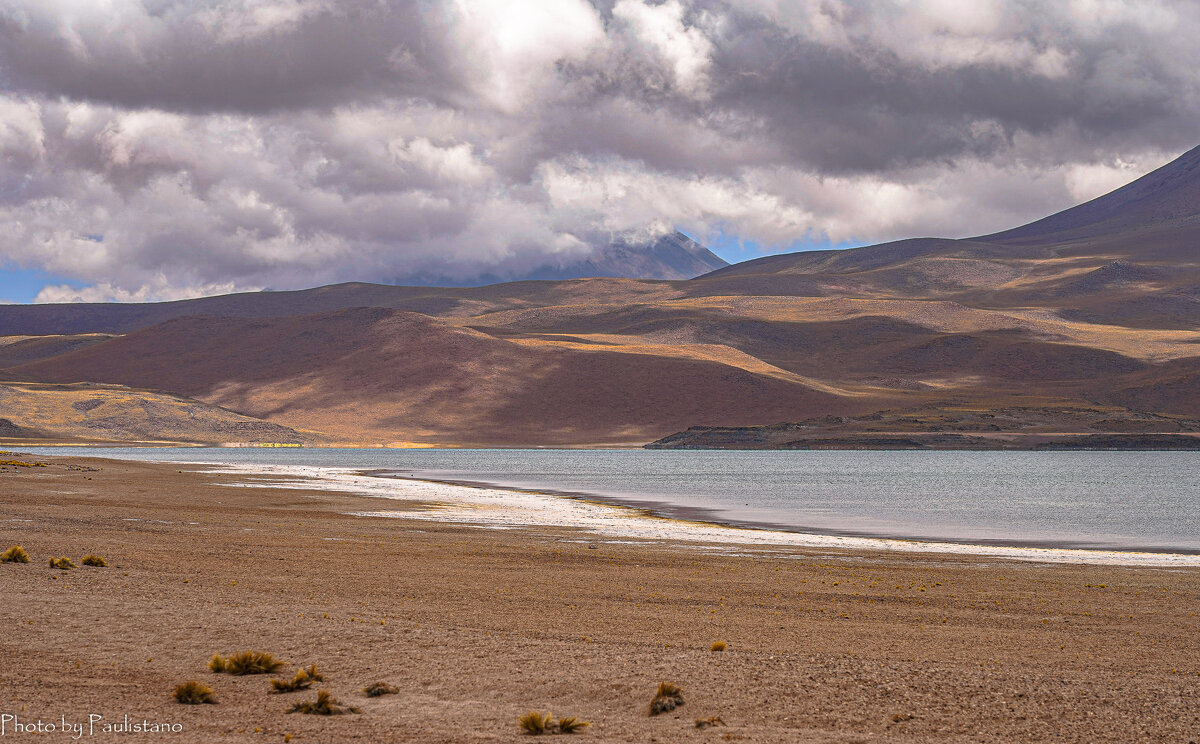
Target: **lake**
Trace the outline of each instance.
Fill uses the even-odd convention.
[[[1032,545],[1199,553],[1200,549],[1200,452],[712,451],[612,450],[469,450],[190,448],[52,448],[25,448],[31,452],[176,462],[321,466],[385,471],[396,477],[474,483],[573,495],[646,508],[660,514],[752,527],[767,527],[804,532],[1007,545]]]

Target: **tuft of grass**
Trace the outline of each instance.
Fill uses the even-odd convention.
[[[382,682],[376,682],[363,689],[367,697],[377,697],[390,694],[395,694],[399,692],[398,688],[389,684]]]
[[[107,562],[103,557],[93,554],[89,554],[82,559],[82,564],[86,566],[101,567],[107,567]]]
[[[0,562],[7,563],[30,563],[30,556],[21,545],[16,545],[9,548],[7,551],[0,555]]]
[[[701,729],[717,726],[727,726],[720,716],[713,716],[713,717],[702,719],[696,719],[695,724],[696,728]]]
[[[207,686],[195,680],[191,680],[176,687],[174,693],[174,698],[178,703],[191,705],[202,704],[215,704],[216,700],[213,696],[213,690]]]
[[[221,673],[225,672],[225,661],[223,657],[218,654],[214,654],[207,665],[210,671],[216,673]]]
[[[563,734],[571,734],[576,733],[589,726],[590,722],[579,720],[576,716],[560,718],[556,725],[559,732]]]
[[[711,651],[716,652],[722,652],[726,650],[727,644],[723,641],[715,641],[711,647]]]
[[[534,735],[540,735],[553,730],[552,713],[542,713],[534,711],[530,711],[521,716],[519,720],[519,725],[527,734]]]
[[[76,568],[75,564],[67,557],[64,556],[59,558],[55,558],[51,557],[49,560],[49,567],[56,569],[67,570]]]
[[[215,656],[209,663],[209,669],[215,672],[221,672],[233,675],[267,674],[277,672],[284,664],[270,653],[245,651],[223,658],[218,662]]]
[[[318,673],[315,664],[306,669],[302,668],[298,670],[294,678],[290,681],[276,679],[271,681],[274,693],[286,693],[300,690],[307,689],[315,682],[324,680],[323,676]]]
[[[47,467],[47,463],[39,462],[28,462],[13,460],[0,460],[0,466],[25,467],[25,468],[38,467]]]
[[[652,716],[671,711],[678,707],[684,705],[681,689],[677,686],[668,682],[661,682],[649,707],[649,715]]]
[[[581,720],[573,716],[560,718],[557,722],[553,722],[553,714],[549,712],[543,713],[535,711],[529,711],[519,718],[519,725],[524,732],[531,735],[552,734],[558,733],[565,734],[575,734],[592,724]]]
[[[358,709],[351,706],[345,706],[335,699],[328,690],[319,690],[315,701],[297,703],[287,712],[320,715],[339,715],[349,713],[359,713]]]

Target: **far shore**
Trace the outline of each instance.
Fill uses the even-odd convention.
[[[807,450],[858,451],[900,450],[922,451],[1200,451],[1200,432],[1110,432],[1102,434],[1086,431],[976,433],[952,431],[924,432],[905,431],[811,435],[798,438],[773,438],[769,432],[776,427],[695,427],[657,440],[563,444],[471,442],[355,441],[329,439],[302,443],[202,441],[0,438],[0,448],[69,447],[120,447],[143,448],[167,447],[297,449],[503,449],[622,450],[626,449],[683,450],[790,451]]]
[[[1013,561],[996,556],[855,549],[848,544],[759,544],[654,538],[551,524],[455,521],[456,510],[502,514],[496,503],[442,501],[437,483],[403,501],[370,497],[318,481],[278,484],[279,476],[221,472],[209,468],[73,457],[36,457],[45,467],[11,467],[0,473],[0,550],[19,543],[34,557],[30,564],[0,563],[7,631],[1,638],[1,712],[27,720],[86,720],[89,715],[179,723],[183,733],[154,734],[153,741],[526,742],[516,718],[532,709],[592,722],[580,739],[610,742],[1083,742],[1182,741],[1197,738],[1200,679],[1200,568]],[[332,694],[361,712],[333,717],[287,715],[287,708],[314,692],[272,695],[266,677],[214,675],[204,667],[211,656],[240,650],[267,650],[288,662],[276,676],[290,678],[297,667],[317,663]],[[687,704],[668,714],[650,718],[645,708],[661,680],[679,684]],[[217,705],[180,706],[170,699],[174,686],[190,678],[212,686]],[[103,554],[110,566],[57,571],[46,566],[48,556]],[[394,684],[397,694],[368,699],[360,689],[377,680]],[[603,517],[626,532],[638,516]],[[720,723],[698,729],[695,720],[716,718]]]

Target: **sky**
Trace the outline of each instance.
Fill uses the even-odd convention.
[[[786,250],[858,245],[913,236],[964,237],[1016,226],[1107,192],[1200,143],[1200,2],[1177,0],[411,0],[0,0],[0,301],[158,301],[243,290],[306,287],[347,280],[386,281],[421,272],[467,279],[477,274],[515,275],[545,263],[567,263],[614,239],[641,240],[679,229],[733,261]]]

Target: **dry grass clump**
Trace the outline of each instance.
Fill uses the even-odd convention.
[[[580,720],[573,716],[562,718],[556,724],[559,732],[563,734],[571,734],[576,733],[589,726],[589,722]]]
[[[701,729],[718,726],[727,726],[720,716],[713,716],[713,717],[702,719],[696,719],[695,724],[696,728]]]
[[[324,680],[323,676],[318,673],[315,664],[306,669],[302,668],[298,670],[294,678],[290,681],[276,679],[271,681],[274,693],[286,693],[300,690],[307,689],[315,682]]]
[[[0,460],[0,466],[25,467],[25,468],[36,467],[47,467],[47,463],[39,462],[29,462],[14,460]]]
[[[89,554],[82,559],[82,564],[86,566],[101,567],[107,567],[107,562],[103,557],[93,554]]]
[[[678,707],[684,705],[681,689],[677,686],[668,682],[662,682],[658,687],[655,695],[649,707],[649,715],[652,716],[671,711]]]
[[[76,568],[75,564],[67,557],[64,556],[59,558],[49,558],[49,567],[56,569],[67,570]]]
[[[267,674],[277,672],[284,664],[270,653],[245,651],[223,658],[215,654],[208,664],[209,669],[216,673],[227,673],[233,675]]]
[[[395,694],[399,692],[398,688],[389,684],[382,682],[376,682],[363,689],[367,697],[377,697],[390,694]]]
[[[560,718],[557,722],[553,722],[553,714],[530,711],[519,718],[519,726],[528,734],[532,735],[551,734],[572,734],[577,733],[590,725],[588,721],[583,721],[573,716]]]
[[[711,647],[711,651],[716,652],[722,652],[726,650],[727,644],[723,641],[715,641]]]
[[[30,556],[22,546],[17,545],[9,548],[7,551],[0,555],[0,562],[6,563],[10,562],[15,563],[30,563]]]
[[[539,735],[545,733],[553,728],[552,717],[552,713],[542,713],[534,711],[530,711],[521,716],[519,720],[520,727],[527,733],[531,735]]]
[[[174,694],[174,698],[178,703],[191,705],[200,704],[215,704],[216,700],[213,696],[213,690],[207,686],[195,680],[191,680],[183,684],[178,685],[175,689]]]
[[[320,715],[339,715],[349,713],[359,713],[358,709],[351,706],[345,706],[335,699],[328,690],[319,690],[316,701],[302,702],[297,703],[287,712]]]

